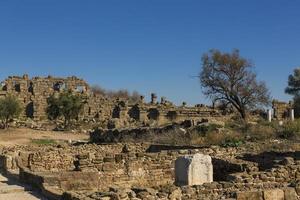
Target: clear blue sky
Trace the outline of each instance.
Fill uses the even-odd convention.
[[[85,79],[91,84],[98,84],[109,89],[126,88],[130,90],[136,90],[146,95],[153,91],[177,103],[184,101],[193,104],[207,101],[202,95],[198,80],[190,77],[198,74],[201,67],[201,55],[213,47],[226,51],[230,51],[234,48],[240,49],[241,55],[252,60],[255,64],[259,79],[265,80],[271,91],[273,97],[288,101],[290,97],[284,94],[288,76],[296,66],[300,66],[300,1],[294,0],[200,0],[77,0],[0,0],[0,80],[9,75],[20,75],[27,73],[31,76],[41,75],[45,76],[49,74],[56,76],[76,75]]]

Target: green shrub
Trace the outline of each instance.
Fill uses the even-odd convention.
[[[237,134],[230,134],[232,135],[225,136],[224,140],[222,141],[221,146],[226,147],[237,147],[245,143],[244,138]]]
[[[2,125],[4,128],[8,128],[8,125],[11,120],[15,117],[18,117],[22,111],[21,106],[19,102],[16,97],[12,96],[7,96],[7,97],[0,99],[0,117],[2,124]]]
[[[213,132],[208,133],[203,139],[202,141],[203,145],[217,145],[225,147],[231,147],[238,146],[242,144],[244,144],[244,136],[241,134],[236,132],[232,132],[228,131],[230,132],[223,132],[219,133]]]
[[[296,120],[292,122],[291,121],[289,122],[284,123],[281,127],[278,128],[278,136],[281,138],[287,139],[291,139],[298,138],[300,135],[300,120]]]
[[[276,129],[270,124],[255,124],[250,126],[245,133],[245,135],[249,137],[251,141],[260,141],[269,139],[274,138],[276,138],[277,134],[276,133]]]
[[[83,99],[78,95],[74,94],[70,91],[66,91],[62,93],[60,93],[58,97],[54,95],[50,96],[47,100],[48,105],[47,110],[47,112],[49,119],[53,120],[54,119],[58,119],[59,117],[63,117],[64,119],[64,124],[65,126],[69,126],[72,120],[77,120],[79,115],[83,108]]]
[[[198,134],[202,136],[206,136],[209,133],[213,132],[217,132],[218,130],[219,129],[223,127],[223,126],[216,124],[210,124],[206,125],[201,125],[197,126],[192,130],[199,133]]]
[[[238,118],[233,118],[229,120],[228,119],[225,123],[225,127],[224,125],[225,129],[226,129],[230,130],[234,132],[246,132],[248,130],[249,126],[249,124],[244,121],[243,121]]]

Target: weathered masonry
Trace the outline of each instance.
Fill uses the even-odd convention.
[[[45,119],[46,117],[47,98],[51,95],[56,92],[60,92],[65,89],[69,89],[75,92],[89,92],[89,86],[83,80],[76,77],[75,76],[66,78],[56,78],[49,76],[45,78],[36,77],[29,79],[28,75],[23,75],[23,77],[15,76],[11,76],[1,83],[1,91],[0,95],[5,96],[9,94],[16,96],[22,104],[24,108],[23,115],[24,116],[36,119]]]
[[[136,102],[132,103],[128,103],[128,99],[107,98],[101,95],[95,94],[91,91],[90,87],[84,80],[74,76],[65,78],[51,77],[53,76],[43,77],[37,77],[29,78],[27,74],[22,76],[10,76],[0,84],[0,97],[11,95],[15,96],[21,103],[23,107],[23,118],[31,118],[35,120],[43,120],[47,119],[46,111],[47,105],[47,98],[54,94],[58,94],[65,90],[70,90],[78,95],[82,95],[84,103],[84,109],[81,118],[88,120],[99,121],[111,128],[116,128],[132,126],[149,125],[163,125],[172,122],[182,122],[186,120],[191,120],[191,123],[196,123],[211,120],[219,120],[223,117],[219,111],[211,107],[199,104],[193,107],[188,107],[185,102],[180,106],[176,106],[171,102],[162,97],[160,102],[157,102],[157,98],[156,94],[151,94],[151,102],[146,103],[143,96]]]

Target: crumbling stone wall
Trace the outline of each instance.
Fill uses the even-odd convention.
[[[130,151],[133,152],[145,152],[148,147],[149,149],[149,144],[138,144],[132,145],[128,144],[126,145],[119,143],[120,144],[115,144],[99,145],[91,144],[75,146],[64,145],[35,147],[25,147],[27,148],[16,147],[8,149],[5,149],[3,154],[0,158],[0,166],[11,166],[10,169],[14,168],[15,170],[19,167],[23,168],[27,168],[31,171],[36,172],[51,172],[68,171],[72,171],[76,169],[76,165],[73,163],[82,155],[92,155],[96,154],[99,156],[105,157],[108,154],[117,154]]]
[[[50,76],[46,77],[34,77],[30,79],[27,74],[21,77],[17,76],[10,76],[0,84],[0,96],[14,95],[19,101],[24,109],[22,115],[25,119],[27,117],[36,120],[43,120],[47,119],[46,111],[47,105],[47,98],[54,94],[58,95],[61,92],[65,90],[70,90],[78,94],[82,94],[84,105],[83,114],[79,117],[82,119],[102,122],[104,127],[115,128],[119,128],[132,126],[153,125],[158,126],[173,122],[181,122],[185,120],[191,120],[196,124],[204,120],[223,120],[224,116],[222,116],[220,112],[214,108],[202,105],[197,105],[194,107],[187,107],[185,102],[180,106],[176,106],[164,97],[161,98],[161,102],[157,102],[157,97],[155,93],[151,95],[152,98],[150,103],[145,103],[143,95],[138,102],[132,103],[128,103],[128,99],[107,98],[97,94],[93,94],[89,86],[85,81],[74,76],[65,78],[54,77]]]
[[[53,94],[58,93],[64,90],[70,90],[75,92],[84,93],[89,93],[89,86],[85,81],[74,76],[70,77],[64,78],[53,77],[49,76],[45,78],[40,77],[36,77],[29,79],[28,75],[23,75],[23,77],[15,76],[11,76],[1,83],[2,89],[1,96],[12,95],[16,96],[23,107],[23,117],[28,117],[40,120],[42,119],[46,119],[47,98]]]
[[[21,180],[35,184],[45,190],[49,187],[58,189],[61,193],[65,191],[75,191],[67,194],[72,199],[88,197],[94,199],[100,199],[104,197],[134,195],[139,199],[154,198],[176,199],[175,195],[180,199],[220,199],[224,198],[247,199],[256,199],[252,195],[256,195],[258,199],[266,199],[265,195],[270,195],[269,190],[280,188],[281,194],[291,192],[295,196],[295,189],[299,176],[299,156],[297,152],[281,152],[266,153],[260,145],[231,148],[223,148],[215,146],[208,148],[199,148],[193,149],[160,151],[156,153],[148,153],[150,144],[119,144],[101,145],[87,144],[76,146],[62,146],[36,147],[32,148],[26,147],[6,148],[2,150],[3,154],[0,158],[0,165],[4,168],[16,166],[21,168]],[[172,184],[174,180],[174,162],[179,156],[198,153],[209,154],[213,158],[214,174],[214,182],[198,186],[184,187],[177,187]],[[72,167],[70,158],[74,160]],[[85,192],[94,190],[98,192]],[[62,159],[65,156],[69,158]]]
[[[172,184],[175,179],[174,169],[175,165],[175,160],[180,156],[189,154],[193,154],[197,152],[213,155],[214,173],[214,179],[222,181],[230,174],[236,172],[240,172],[251,169],[252,163],[245,161],[230,159],[224,161],[226,154],[222,153],[220,157],[218,152],[211,151],[211,149],[171,150],[152,153],[147,153],[147,150],[151,149],[149,144],[123,144],[97,145],[89,144],[89,145],[57,147],[53,146],[40,148],[37,152],[20,151],[14,158],[17,162],[17,166],[29,173],[36,173],[46,177],[50,180],[56,180],[51,184],[55,184],[63,189],[72,187],[69,183],[73,182],[73,187],[79,188],[82,186],[86,189],[85,179],[76,182],[67,178],[74,177],[80,177],[80,173],[88,175],[92,173],[98,177],[97,183],[90,184],[88,189],[95,189],[103,191],[113,186],[124,187],[142,186],[146,187],[150,187],[168,184]],[[231,152],[235,152],[233,148]]]
[[[137,200],[148,199],[156,199],[175,200],[173,199],[192,200],[204,199],[211,200],[227,199],[246,200],[294,200],[299,199],[299,191],[292,187],[280,187],[273,185],[257,187],[250,190],[245,189],[241,188],[239,190],[238,186],[232,183],[221,182],[217,183],[215,182],[208,184],[193,186],[178,187],[171,185],[166,185],[159,188],[142,188],[120,189],[113,190],[109,192],[80,192],[72,191],[64,193],[62,199],[65,200],[72,200],[89,199],[93,200],[112,199],[133,199]]]
[[[103,155],[96,154],[89,157],[89,155],[81,155],[77,158],[79,158],[76,168],[80,171],[86,172],[93,171],[99,173],[99,190],[106,190],[113,185],[120,186],[124,187],[125,185],[132,186],[154,186],[172,183],[174,175],[174,161],[177,155],[176,153],[173,154],[165,152],[160,153],[133,153],[111,154],[107,154],[104,158]]]
[[[280,121],[285,120],[289,118],[290,118],[290,112],[292,108],[293,110],[293,103],[291,102],[287,103],[285,102],[281,102],[277,100],[275,100],[272,102],[272,106],[274,113],[274,118]]]

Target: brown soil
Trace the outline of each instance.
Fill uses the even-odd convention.
[[[69,132],[49,131],[42,131],[34,130],[26,128],[11,128],[7,130],[0,129],[0,145],[8,146],[19,145],[24,145],[32,143],[33,138],[34,139],[48,139],[60,141],[66,141],[71,140],[75,141],[80,140],[88,140],[89,136],[88,134],[76,133]]]

